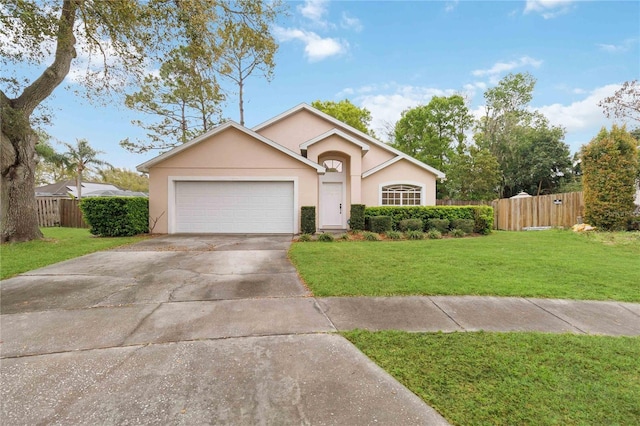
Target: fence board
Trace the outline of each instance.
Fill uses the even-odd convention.
[[[59,206],[57,198],[42,197],[36,198],[38,222],[39,227],[51,227],[59,225]]]
[[[79,207],[79,201],[75,199],[62,199],[60,206],[60,226],[64,227],[83,228],[87,228],[89,227],[84,221],[81,211]]]
[[[491,204],[494,209],[494,229],[513,231],[529,227],[570,227],[579,222],[579,217],[583,217],[584,205],[583,192],[555,194],[524,198],[494,200]]]
[[[89,226],[85,223],[81,212],[79,208],[79,201],[74,199],[46,197],[36,197],[37,212],[38,218],[38,223],[40,227],[51,227],[55,226],[79,228],[89,228]]]

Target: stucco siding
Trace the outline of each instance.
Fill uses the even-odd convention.
[[[230,129],[198,144],[150,168],[149,173],[150,180],[149,185],[150,217],[152,222],[159,217],[152,233],[168,233],[169,199],[169,185],[170,177],[175,179],[181,176],[211,178],[211,177],[230,178],[256,177],[262,180],[269,177],[280,178],[295,178],[297,182],[298,208],[305,205],[317,205],[318,195],[316,170],[281,152],[234,129]]]
[[[413,164],[406,160],[401,160],[367,177],[362,180],[362,203],[368,206],[376,206],[380,205],[380,186],[383,185],[401,183],[408,183],[424,185],[425,191],[425,198],[424,205],[435,205],[436,201],[436,177],[431,173]]]

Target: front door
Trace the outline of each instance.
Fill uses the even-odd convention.
[[[343,184],[340,182],[323,182],[322,185],[321,210],[322,214],[321,223],[321,228],[328,227],[343,227],[343,214],[344,210],[343,201]]]

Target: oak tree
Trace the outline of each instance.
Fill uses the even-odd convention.
[[[217,24],[231,20],[257,28],[263,28],[262,21],[271,11],[272,2],[259,0],[236,1],[228,0],[149,1],[123,0],[101,1],[69,0],[5,0],[1,6],[0,21],[0,58],[4,70],[14,70],[3,74],[0,81],[1,155],[1,200],[0,215],[1,241],[24,241],[42,237],[38,226],[34,191],[37,136],[34,129],[38,112],[52,93],[69,75],[72,65],[82,59],[85,65],[74,74],[74,82],[80,82],[87,91],[88,98],[101,102],[108,93],[122,92],[132,84],[141,82],[179,46],[189,47],[190,56],[212,66],[219,57]]]

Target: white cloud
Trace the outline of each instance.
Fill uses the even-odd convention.
[[[328,37],[324,38],[313,32],[290,28],[274,27],[274,33],[280,42],[284,42],[294,40],[302,41],[305,45],[304,50],[306,55],[310,62],[314,62],[322,60],[332,56],[340,55],[348,51],[349,46],[346,41]]]
[[[621,53],[625,52],[629,50],[638,42],[638,38],[629,38],[618,44],[607,44],[601,43],[596,45],[599,49],[609,53]]]
[[[452,12],[457,6],[459,2],[459,0],[450,0],[445,3],[445,12]]]
[[[563,105],[559,103],[533,108],[543,113],[549,119],[552,124],[564,126],[569,132],[586,130],[588,128],[599,128],[606,125],[610,122],[603,113],[602,108],[598,106],[598,102],[605,98],[614,94],[621,86],[618,84],[610,84],[593,90],[583,99],[567,105]]]
[[[528,56],[524,56],[516,60],[508,62],[498,62],[494,64],[491,68],[487,69],[479,69],[472,71],[472,75],[480,77],[483,76],[490,76],[494,77],[505,72],[511,71],[511,70],[527,66],[531,66],[537,69],[544,62],[541,60],[537,60]]]
[[[347,12],[343,12],[341,18],[341,27],[343,28],[352,30],[356,32],[359,32],[363,30],[363,26],[361,22],[358,18],[350,16]]]
[[[524,14],[527,14],[531,12],[536,12],[541,14],[544,19],[551,19],[566,13],[570,11],[572,4],[575,0],[527,0],[525,5]]]
[[[384,135],[386,124],[395,124],[401,117],[401,113],[405,110],[419,105],[426,104],[430,101],[433,96],[449,96],[459,92],[450,88],[445,90],[435,88],[405,85],[400,85],[396,83],[389,83],[381,85],[368,85],[355,89],[351,88],[341,91],[337,96],[344,95],[348,92],[356,95],[353,101],[361,106],[366,108],[371,112],[372,118],[371,126],[379,135]]]
[[[306,0],[303,5],[299,5],[297,8],[298,10],[304,17],[316,22],[323,21],[324,15],[326,15],[328,11],[328,0]]]

